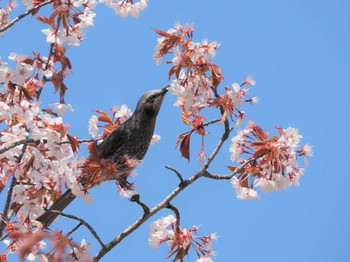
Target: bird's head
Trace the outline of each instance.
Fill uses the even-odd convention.
[[[157,116],[161,107],[162,102],[165,94],[168,90],[168,86],[165,87],[161,89],[153,90],[152,90],[146,93],[139,99],[135,112],[141,112],[143,111],[150,115],[152,115]]]

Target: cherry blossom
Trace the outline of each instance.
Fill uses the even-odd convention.
[[[89,122],[89,128],[88,132],[94,137],[98,136],[97,135],[98,129],[98,117],[95,115],[94,115],[90,117]]]
[[[67,111],[68,110],[72,111],[70,112],[74,112],[74,111],[73,107],[69,104],[55,103],[54,104],[50,104],[49,106],[54,109],[57,113],[57,114],[62,115],[64,115]]]
[[[233,176],[231,181],[233,186],[236,191],[237,198],[242,199],[259,199],[258,193],[252,187],[260,187],[263,192],[278,191],[284,190],[293,185],[298,186],[299,180],[304,173],[303,168],[299,168],[298,157],[311,155],[312,151],[310,145],[299,146],[300,140],[303,136],[298,133],[298,129],[290,127],[286,129],[276,126],[279,136],[275,136],[269,137],[269,131],[264,132],[262,128],[251,122],[246,129],[239,131],[237,135],[232,138],[232,143],[229,150],[231,153],[231,160],[247,164],[237,174],[237,176]],[[250,156],[246,160],[242,160],[244,155]],[[231,170],[235,171],[236,167],[230,167]]]
[[[191,248],[195,251],[199,259],[207,259],[211,256],[215,256],[215,252],[211,249],[212,241],[217,239],[216,234],[212,234],[205,236],[197,236],[198,226],[194,226],[190,229],[183,228],[176,226],[176,219],[173,215],[169,215],[153,222],[150,227],[151,229],[149,237],[149,243],[151,247],[156,248],[162,244],[162,243],[166,242],[171,249],[168,257],[176,256],[175,257],[182,260],[188,253]]]
[[[140,14],[141,11],[148,7],[148,0],[141,0],[137,2],[133,0],[123,0],[119,1],[113,0],[100,0],[99,2],[104,4],[113,9],[114,9],[115,13],[121,17],[124,18],[128,17],[129,15],[134,18],[138,18]]]

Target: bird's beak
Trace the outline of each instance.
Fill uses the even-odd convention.
[[[164,94],[169,90],[167,89],[171,86],[169,85],[167,85],[167,86],[161,89],[162,90],[162,94]]]

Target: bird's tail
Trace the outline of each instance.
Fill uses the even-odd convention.
[[[52,212],[52,210],[57,211],[63,211],[76,197],[69,188],[66,192],[60,196],[46,212],[36,219],[36,220],[42,223],[45,228],[49,227],[53,222],[59,214],[60,213]]]

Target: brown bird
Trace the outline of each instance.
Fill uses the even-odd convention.
[[[162,89],[149,91],[140,98],[134,112],[130,118],[118,127],[99,144],[96,146],[97,152],[97,158],[101,160],[100,162],[105,164],[110,172],[84,172],[81,178],[81,183],[86,190],[104,181],[111,180],[115,180],[123,189],[129,189],[130,185],[127,181],[127,177],[131,172],[144,157],[149,147],[153,134],[157,117],[163,101],[164,96],[168,89],[168,86]],[[50,211],[63,211],[76,197],[69,188],[65,193],[60,196],[46,212],[37,218],[46,228],[52,223],[59,214]],[[88,159],[85,167],[83,167],[83,171],[91,170],[89,164],[96,156],[91,155]]]

